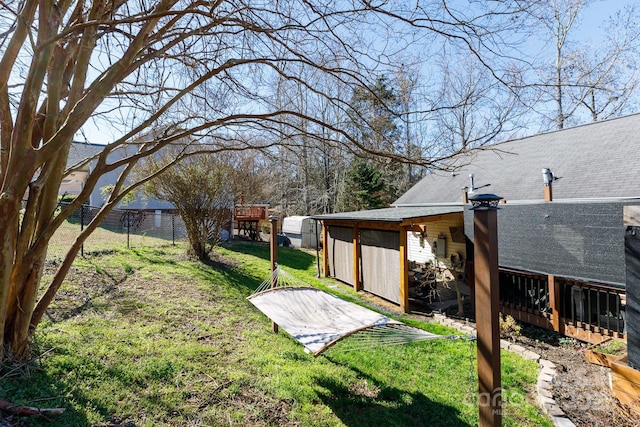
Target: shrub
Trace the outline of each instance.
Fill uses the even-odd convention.
[[[502,338],[513,338],[517,337],[521,335],[521,326],[517,322],[512,316],[508,315],[501,314],[499,319],[500,325],[500,334]]]

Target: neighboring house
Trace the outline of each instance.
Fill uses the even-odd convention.
[[[145,230],[162,229],[173,229],[178,237],[183,237],[186,233],[182,220],[176,215],[177,211],[174,205],[170,202],[154,198],[149,198],[140,192],[136,192],[135,199],[131,202],[125,204],[121,202],[118,208],[130,211],[137,211],[144,220],[142,226]],[[86,182],[88,176],[95,166],[96,160],[92,160],[87,164],[74,170],[67,176],[63,180],[59,190],[59,195],[68,194],[75,195],[79,194]],[[104,187],[115,184],[124,166],[101,176],[86,203],[93,211],[98,209],[104,205],[106,199],[102,191]],[[104,149],[103,145],[75,142],[71,146],[67,162],[67,169],[79,164],[85,159],[97,157]],[[108,161],[112,163],[132,154],[135,147],[125,147],[114,150],[110,155]],[[221,233],[222,240],[226,240],[233,235],[233,221],[230,222]],[[106,221],[115,221],[125,227],[132,219],[112,218],[122,214],[112,213]],[[267,205],[260,205],[262,210],[266,218]],[[234,213],[230,212],[230,216]]]
[[[91,163],[75,168],[82,160],[96,155],[102,151],[103,146],[99,145],[85,143],[73,142],[71,146],[66,166],[68,168],[74,168],[71,173],[63,178],[59,191],[59,195],[76,195],[80,193],[84,187],[91,168]]]
[[[96,161],[94,160],[81,168],[72,172],[63,179],[59,194],[78,194],[82,189],[86,181],[87,177],[92,170]],[[103,145],[75,142],[71,146],[67,162],[68,168],[80,163],[82,160],[96,156],[104,149]],[[169,202],[152,198],[150,199],[138,192],[134,201],[122,207],[135,210],[160,211],[172,211],[176,208]],[[102,194],[101,189],[106,186],[115,184],[122,167],[100,177],[87,202],[88,205],[94,207],[100,207],[105,203],[105,198]],[[126,148],[113,150],[109,157],[109,162],[113,162],[133,153],[128,153]]]
[[[409,286],[411,269],[415,263],[434,262],[449,266],[459,256],[471,267],[473,260],[473,213],[465,199],[476,194],[493,193],[504,199],[498,214],[499,260],[502,311],[524,321],[587,341],[596,342],[607,336],[626,338],[625,309],[627,298],[625,268],[625,226],[622,215],[640,206],[640,114],[532,136],[502,143],[455,157],[446,171],[433,171],[386,209],[314,216],[322,221],[325,241],[325,274],[399,304],[406,311],[410,311]],[[467,268],[466,278],[473,292],[473,268]],[[549,185],[545,186],[543,172],[546,168],[553,174],[546,174]]]
[[[175,238],[183,238],[186,233],[183,222],[176,214],[175,207],[171,203],[156,199],[149,199],[137,191],[135,200],[126,204],[122,203],[103,220],[102,226],[110,229],[140,232],[151,235],[171,235]],[[66,167],[74,170],[62,180],[58,195],[78,195],[84,187],[87,179],[95,166],[96,159],[76,168],[75,166],[81,164],[85,159],[97,157],[104,149],[103,145],[73,142],[70,149]],[[79,215],[82,222],[88,222],[93,216],[105,203],[105,197],[102,193],[102,188],[116,183],[117,179],[123,168],[121,167],[100,177]],[[127,148],[121,148],[113,151],[109,157],[109,162],[113,162],[123,158],[127,155]]]

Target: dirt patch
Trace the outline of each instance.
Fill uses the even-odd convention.
[[[583,353],[589,344],[570,338],[564,337],[554,332],[524,324],[519,324],[519,332],[501,338],[507,339],[525,347],[538,354],[544,359],[551,361],[556,365],[557,373],[553,383],[553,398],[571,421],[578,427],[640,427],[640,420],[612,396],[610,385],[610,368],[588,363]],[[445,308],[446,316],[453,318],[457,317],[455,307]],[[465,318],[472,318],[469,304],[464,304]]]
[[[521,336],[511,339],[541,355],[542,358],[552,361],[557,366],[557,375],[553,382],[553,398],[576,426],[581,427],[598,427],[602,426],[623,427],[640,427],[640,421],[629,410],[618,403],[617,399],[613,398],[610,387],[610,369],[587,362],[584,355],[587,344],[571,339],[534,327],[523,327]]]

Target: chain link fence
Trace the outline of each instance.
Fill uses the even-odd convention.
[[[186,232],[184,224],[179,215],[162,211],[133,210],[129,209],[113,209],[104,219],[84,243],[80,255],[114,249],[118,247],[126,248],[145,247],[157,247],[186,240]],[[100,208],[84,205],[72,214],[56,232],[50,241],[47,258],[51,260],[63,258],[79,234],[97,214]]]

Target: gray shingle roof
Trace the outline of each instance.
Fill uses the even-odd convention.
[[[73,142],[71,145],[67,161],[67,168],[75,165],[79,162],[83,160],[91,157],[103,151],[105,146],[101,145],[79,142]]]
[[[509,202],[542,200],[544,196],[542,168],[550,168],[556,178],[553,187],[553,200],[623,198],[640,197],[640,113],[620,118],[537,135],[493,145],[487,149],[454,158],[456,173],[436,171],[424,178],[395,202],[394,206],[445,203],[460,203],[462,199],[462,188],[470,185],[469,173],[474,175],[476,194],[487,193],[497,194]]]

